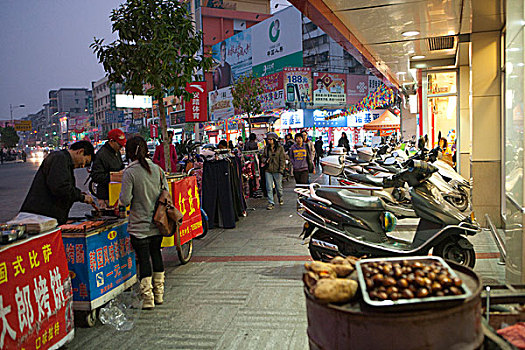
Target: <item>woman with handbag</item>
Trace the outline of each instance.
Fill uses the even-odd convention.
[[[280,205],[284,204],[283,198],[282,175],[285,169],[285,157],[284,148],[278,143],[278,135],[273,132],[267,133],[267,144],[263,152],[262,158],[265,165],[265,169],[266,187],[269,205],[268,203],[267,210],[273,210],[275,205],[273,188],[275,183],[279,204]]]
[[[131,205],[130,210],[128,229],[131,238],[131,242],[138,259],[140,286],[143,299],[143,309],[153,309],[156,304],[163,304],[164,284],[164,267],[161,252],[162,236],[157,227],[152,221],[157,200],[162,190],[168,188],[167,182],[164,173],[161,168],[146,157],[148,151],[146,141],[140,136],[134,136],[126,142],[126,156],[130,164],[124,171],[122,181],[122,186],[119,201],[119,206],[126,206]]]

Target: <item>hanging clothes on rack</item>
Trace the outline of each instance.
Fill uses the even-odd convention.
[[[227,228],[235,228],[235,220],[236,222],[233,200],[232,190],[230,178],[230,162],[224,158],[220,160],[205,160],[203,169],[202,186],[202,207],[208,215],[209,222],[208,223],[210,229],[216,226]]]

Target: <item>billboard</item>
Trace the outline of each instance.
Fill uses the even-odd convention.
[[[281,71],[286,66],[303,66],[302,39],[302,17],[301,12],[294,7],[290,6],[267,19],[251,27],[254,40],[252,44],[253,60],[253,72],[259,76],[263,76]]]
[[[368,75],[361,75],[347,74],[347,97],[346,104],[356,104],[362,100],[362,99],[368,95],[369,79]]]
[[[213,89],[220,89],[230,85],[242,75],[251,72],[252,68],[252,37],[251,28],[250,28],[212,46],[212,57],[219,63],[213,73]]]
[[[16,131],[31,131],[32,129],[32,121],[28,120],[15,120],[14,123],[14,127]]]
[[[286,91],[286,102],[295,103],[293,102],[306,103],[312,103],[312,82],[311,69],[308,67],[284,67],[283,70],[284,83],[284,87]]]
[[[346,74],[336,73],[315,73],[314,71],[313,76],[314,91],[313,89],[313,99],[314,105],[324,106],[325,105],[334,105],[341,106],[346,104]]]
[[[280,72],[259,78],[264,92],[256,98],[261,102],[261,106],[262,110],[266,110],[284,107],[285,105],[285,100],[283,86],[283,74],[284,73]]]
[[[233,98],[231,91],[231,87],[226,87],[221,89],[215,90],[209,93],[210,117],[210,121],[217,121],[222,119],[226,119],[234,115]]]
[[[302,40],[297,40],[302,37],[302,22],[301,13],[293,7],[289,7],[284,10],[261,22],[229,38],[212,46],[212,56],[218,63],[213,73],[213,89],[220,89],[230,85],[242,75],[251,72],[259,76],[266,76],[280,71],[286,66],[303,66],[302,47]]]

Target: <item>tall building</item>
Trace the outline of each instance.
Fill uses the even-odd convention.
[[[88,101],[91,95],[91,91],[86,88],[61,88],[56,92],[57,100],[57,110],[60,114],[62,112],[67,112],[72,117],[80,116],[88,114]]]
[[[120,84],[110,84],[107,76],[95,82],[92,82],[93,112],[94,117],[93,119],[95,128],[98,128],[99,135],[105,135],[110,129],[122,127],[122,123],[117,120],[119,113],[115,105],[115,93],[122,93],[122,88]]]
[[[367,74],[367,70],[351,55],[339,44],[303,14],[303,63],[305,67],[310,67],[312,71],[338,73]]]

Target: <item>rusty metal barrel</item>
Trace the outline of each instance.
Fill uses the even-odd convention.
[[[481,293],[482,285],[478,276],[470,269],[454,263],[448,262],[458,275],[472,292],[471,296],[457,305],[450,307],[440,307],[439,303],[425,310],[410,310],[383,312],[364,306],[362,300],[341,306],[330,304],[323,304],[314,299],[305,288],[308,323],[308,334],[310,350],[340,350],[345,349],[368,350],[453,350],[476,349],[480,348],[484,337],[481,325]]]

